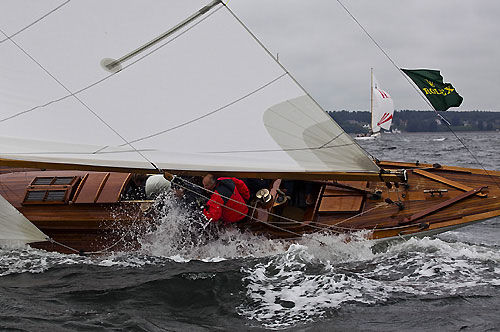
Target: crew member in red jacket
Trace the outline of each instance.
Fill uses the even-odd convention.
[[[203,212],[207,219],[214,221],[222,220],[225,223],[231,223],[240,221],[246,217],[248,210],[246,203],[250,198],[250,192],[244,182],[236,178],[222,177],[217,179],[211,174],[207,174],[203,179],[203,185],[206,189],[214,192],[211,196]]]

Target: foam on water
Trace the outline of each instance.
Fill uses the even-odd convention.
[[[27,272],[32,273],[41,273],[54,266],[59,265],[88,263],[89,258],[82,257],[75,255],[66,255],[46,252],[42,250],[33,249],[27,246],[14,249],[0,249],[0,277],[3,276],[15,273],[23,273]]]
[[[374,253],[368,250],[370,241],[330,242],[327,248],[314,248],[293,244],[286,253],[244,269],[247,274],[247,295],[250,300],[239,307],[240,314],[250,319],[255,320],[269,328],[285,328],[321,319],[348,304],[366,305],[383,304],[389,300],[419,296],[436,298],[458,295],[471,296],[488,294],[488,288],[500,285],[500,269],[496,267],[500,261],[500,254],[490,248],[460,243],[448,243],[438,239],[411,239],[411,240],[393,245],[386,252]]]

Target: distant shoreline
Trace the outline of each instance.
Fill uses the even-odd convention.
[[[402,131],[401,133],[397,133],[385,132],[382,134],[385,136],[392,136],[392,135],[396,136],[401,134],[408,135],[432,134],[437,136],[442,135],[449,135],[454,136],[452,132],[448,131],[430,132],[404,132]],[[487,134],[488,133],[498,133],[500,136],[500,129],[499,131],[493,130],[495,131],[467,131],[463,130],[462,132],[467,133],[483,133]],[[356,133],[349,133],[351,136],[356,137]]]
[[[464,131],[469,132],[491,132],[500,131],[500,112],[494,111],[448,111],[438,113],[449,122],[449,126],[455,131],[460,132]],[[449,132],[448,126],[435,112],[429,111],[401,110],[395,112],[391,128],[399,130],[406,133],[437,132]],[[327,113],[348,133],[358,134],[367,133],[370,127],[371,115],[369,111],[331,111]]]

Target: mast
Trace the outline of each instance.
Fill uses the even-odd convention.
[[[372,133],[373,133],[373,68],[371,68],[371,76],[370,93],[370,107],[371,121],[370,125]]]

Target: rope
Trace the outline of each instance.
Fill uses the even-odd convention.
[[[108,252],[109,250],[113,248],[125,239],[126,236],[130,235],[132,231],[132,227],[130,227],[120,239],[115,242],[115,243],[108,247],[97,251],[89,252],[85,252],[85,254],[100,254]],[[139,216],[141,213],[142,212],[138,211],[134,219],[135,220],[137,220]]]
[[[356,215],[349,217],[336,223],[332,225],[327,225],[327,228],[334,227],[342,229],[345,229],[345,227],[340,227],[336,225],[338,225],[345,222],[353,219],[363,215],[376,209],[382,206],[382,204],[380,204],[370,209],[361,212]]]
[[[266,225],[297,236],[301,238],[302,234],[280,227],[264,221],[258,219],[252,216],[249,217],[249,218],[258,222],[260,222]],[[178,177],[175,178],[181,180],[190,184],[196,187],[201,188],[206,191],[213,194],[217,192],[205,188],[193,183]],[[205,197],[204,195],[200,193],[182,185],[178,183],[174,184],[196,195],[200,196]],[[225,205],[215,201],[213,202],[227,209],[242,215],[247,216],[246,214],[229,207],[225,206]],[[242,203],[231,198],[217,193],[222,197],[239,204],[244,205],[249,208],[255,208],[245,203]],[[288,218],[284,218],[275,214],[270,213],[270,215],[278,216],[278,217],[292,221],[292,222],[301,224],[301,222]],[[317,240],[320,242],[322,241]]]
[[[312,221],[306,226],[317,229],[323,231],[326,229],[334,231],[338,233],[343,233],[343,232],[332,230],[332,228],[336,228],[342,230],[352,230],[351,228],[336,226],[345,222],[353,219],[380,207],[381,206],[376,206],[368,210],[363,211],[355,215],[342,220],[333,225],[321,223],[321,222]],[[303,222],[290,218],[279,215],[275,213],[270,212],[267,214],[284,220],[287,222],[303,225]],[[210,190],[189,181],[179,177],[175,177],[178,179],[189,184],[212,194],[216,192],[211,190]],[[245,203],[242,203],[231,198],[217,193],[222,197],[226,199],[240,204],[245,206],[250,209],[255,209],[255,207]],[[285,231],[289,231],[286,229],[253,217],[250,217],[251,219],[279,229]],[[189,188],[183,186],[178,183],[175,184],[180,187],[193,193],[199,196],[204,196],[204,195]],[[241,212],[214,201],[214,203],[218,204],[239,214],[245,215]],[[302,236],[302,234],[290,231],[294,235]],[[276,223],[285,223],[281,221],[279,222],[273,222]],[[317,225],[321,225],[325,227],[314,226]]]
[[[111,249],[115,247],[121,242],[129,235],[130,235],[132,230],[133,229],[129,228],[120,239],[119,239],[111,245],[103,249],[95,251],[87,251],[79,250],[57,241],[49,237],[45,238],[51,243],[56,244],[74,252],[77,253],[82,256],[88,255],[101,254],[109,252]],[[136,216],[136,220],[137,219],[140,213],[139,211]]]
[[[48,237],[45,239],[51,243],[56,244],[81,255],[83,255],[83,252],[66,245],[55,240],[49,237]]]

